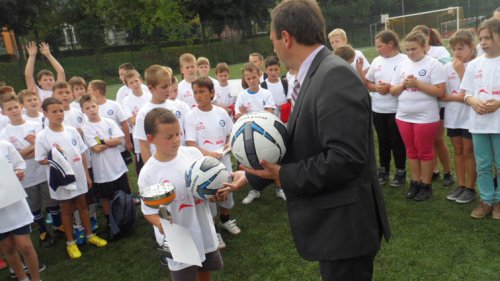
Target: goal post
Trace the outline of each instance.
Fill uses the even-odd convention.
[[[438,30],[444,38],[448,38],[456,31],[463,26],[464,15],[463,14],[463,7],[451,7],[442,9],[393,17],[389,17],[385,19],[385,29],[389,29],[395,31],[403,39],[416,25],[425,25],[431,28]]]

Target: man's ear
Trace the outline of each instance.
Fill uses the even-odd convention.
[[[288,31],[284,30],[283,30],[281,34],[282,36],[282,38],[286,48],[290,48],[292,41],[292,36]]]

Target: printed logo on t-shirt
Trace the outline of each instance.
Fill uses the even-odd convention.
[[[71,141],[71,142],[73,145],[74,146],[78,145],[77,144],[76,138],[75,140],[74,137]]]
[[[175,110],[175,114],[178,119],[181,118],[181,112],[177,110],[176,112]]]
[[[201,130],[205,129],[205,126],[203,122],[198,122],[200,123],[196,126],[196,130]]]
[[[484,89],[480,89],[479,92],[479,94],[483,94],[482,93],[489,95],[489,92],[488,91]]]
[[[110,110],[107,111],[108,116],[109,115],[113,115],[114,113],[114,111],[110,109]]]
[[[453,95],[457,95],[459,93],[455,90],[453,90],[451,94]]]
[[[427,72],[425,69],[421,69],[423,70],[420,70],[418,74],[420,75],[418,76],[425,76]]]
[[[482,72],[482,70],[478,70],[478,71],[474,76],[474,78],[479,79],[477,78],[482,78],[483,77]]]
[[[108,128],[108,133],[110,137],[111,138],[113,134],[113,129],[112,128]]]
[[[448,77],[449,80],[455,80],[456,78],[456,73],[454,72],[452,72]]]
[[[34,129],[28,131],[28,135],[32,135],[31,134],[35,135],[36,133]]]
[[[219,124],[221,127],[225,127],[225,121],[224,120],[220,120],[219,123]]]
[[[492,95],[500,95],[500,87],[496,86],[498,87],[494,87],[492,90]]]
[[[382,65],[378,65],[376,69],[374,70],[377,72],[382,71]]]
[[[77,118],[77,122],[80,123],[84,122],[83,121],[83,118],[79,116]]]

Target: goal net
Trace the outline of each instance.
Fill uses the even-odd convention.
[[[464,22],[463,7],[449,7],[449,8],[430,11],[394,17],[390,17],[385,20],[385,28],[395,31],[403,39],[416,25],[425,25],[431,28],[438,30],[441,34],[443,38],[448,38],[460,28],[464,26],[463,20]]]

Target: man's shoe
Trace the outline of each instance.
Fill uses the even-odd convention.
[[[466,188],[457,198],[455,201],[462,204],[468,203],[472,201],[476,198],[477,195],[475,190],[473,189]]]
[[[220,233],[216,233],[218,241],[218,249],[220,250],[226,248],[226,245],[222,238],[222,237]]]
[[[255,200],[253,199],[259,198],[260,196],[260,191],[252,189],[253,190],[250,190],[247,196],[243,199],[242,203],[245,204],[249,204]]]
[[[414,200],[417,201],[424,201],[430,199],[432,196],[432,186],[429,184],[421,184],[421,187],[419,192],[415,195]]]
[[[380,167],[378,170],[378,176],[379,184],[382,185],[386,183],[389,178],[389,174],[388,170],[384,167]]]
[[[487,215],[493,212],[493,207],[489,205],[482,201],[481,201],[477,207],[471,212],[471,216],[472,218],[481,219],[485,217]]]
[[[276,188],[276,197],[282,199],[284,201],[286,201],[286,196],[282,188]]]
[[[395,175],[393,180],[390,182],[390,186],[394,187],[398,187],[404,185],[406,182],[406,171],[402,169],[396,169]]]
[[[107,241],[101,238],[94,234],[89,238],[87,238],[87,242],[88,244],[92,244],[98,247],[103,247],[107,245]]]
[[[68,255],[69,255],[71,259],[75,259],[80,258],[82,254],[81,253],[76,243],[71,243],[73,244],[67,245],[67,249]]]
[[[452,172],[448,172],[444,174],[443,179],[443,186],[450,186],[454,184],[454,179],[452,174],[450,173]]]
[[[448,194],[446,198],[449,200],[454,201],[466,190],[466,187],[462,186],[458,186]]]
[[[419,183],[415,181],[411,181],[410,186],[406,194],[406,198],[410,199],[414,198],[419,191],[420,191],[420,185]]]
[[[39,236],[39,242],[42,247],[46,248],[50,247],[53,243],[54,242],[52,236],[47,232],[42,232]]]
[[[492,213],[492,218],[498,220],[500,220],[500,203],[496,203],[494,207]]]
[[[236,235],[240,233],[241,232],[240,228],[236,225],[236,220],[234,219],[230,220],[229,220],[224,223],[221,223],[221,227],[228,231],[230,233],[234,235]]]

